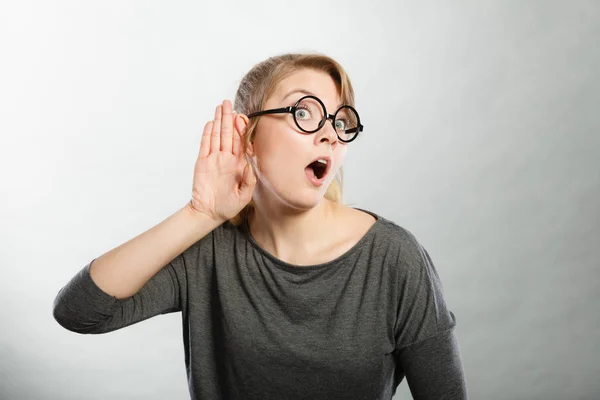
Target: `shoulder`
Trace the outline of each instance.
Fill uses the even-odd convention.
[[[373,242],[375,249],[374,253],[385,259],[386,263],[392,263],[401,273],[410,275],[429,274],[431,269],[434,269],[433,263],[428,252],[420,241],[410,229],[391,219],[383,215],[362,209],[377,217],[377,221],[373,228]]]
[[[397,247],[410,256],[417,256],[423,247],[412,231],[405,226],[383,215],[364,209],[358,209],[360,210],[369,213],[377,218],[377,221],[374,227],[377,238],[384,245]]]
[[[216,245],[222,245],[235,242],[237,238],[245,232],[245,226],[243,223],[237,225],[228,220],[226,221],[211,232],[211,238],[212,242]]]

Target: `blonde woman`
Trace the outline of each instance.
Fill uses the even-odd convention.
[[[54,318],[65,328],[75,332],[97,334],[113,331],[161,314],[181,311],[190,396],[194,399],[390,399],[405,376],[415,399],[467,399],[467,387],[455,331],[456,319],[445,303],[442,285],[428,253],[408,230],[371,211],[345,206],[342,201],[342,166],[347,152],[364,129],[354,103],[353,87],[343,68],[332,58],[318,54],[287,54],[266,59],[247,73],[240,85],[233,105],[227,100],[216,108],[214,119],[205,125],[194,173],[191,200],[177,212],[144,233],[92,260],[59,291],[54,304]]]

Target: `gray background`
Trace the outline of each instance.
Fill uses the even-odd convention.
[[[412,231],[430,252],[443,282],[449,307],[457,314],[457,331],[472,399],[600,399],[600,278],[600,133],[600,1],[470,1],[404,2],[393,1],[297,2],[140,1],[3,2],[0,11],[0,399],[185,399],[187,393],[179,314],[157,317],[120,331],[100,336],[78,335],[64,330],[52,319],[51,304],[59,288],[88,261],[157,224],[186,203],[203,126],[223,98],[231,99],[244,72],[266,57],[288,51],[317,51],[329,54],[344,64],[356,88],[357,104],[367,130],[350,149],[346,165],[346,202],[381,214]],[[396,399],[411,399],[404,380]]]

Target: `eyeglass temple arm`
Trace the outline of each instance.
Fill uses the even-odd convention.
[[[249,115],[248,114],[248,118],[250,118],[262,115],[268,114],[285,113],[292,112],[293,107],[289,105],[289,107],[280,108],[261,111],[256,112]]]

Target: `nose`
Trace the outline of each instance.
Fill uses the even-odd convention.
[[[337,145],[338,139],[337,133],[333,125],[331,122],[333,117],[334,116],[330,116],[325,122],[323,126],[316,133],[316,139],[318,143],[322,142],[327,141],[333,146]]]

